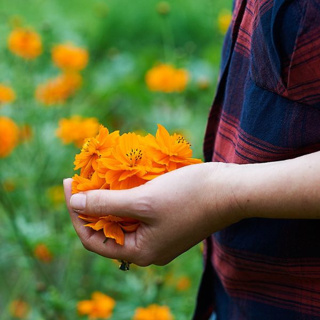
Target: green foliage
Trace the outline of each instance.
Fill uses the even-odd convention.
[[[154,267],[140,268],[133,266],[129,272],[120,272],[116,263],[86,251],[82,246],[73,229],[63,202],[53,202],[48,195],[49,188],[62,184],[62,178],[73,176],[73,159],[78,150],[75,146],[62,144],[55,134],[60,119],[76,114],[88,117],[95,117],[111,130],[130,131],[139,130],[155,133],[157,123],[162,123],[170,132],[181,131],[191,143],[196,157],[202,157],[202,139],[218,76],[223,35],[218,31],[217,18],[220,11],[231,6],[231,0],[172,0],[167,2],[171,8],[169,14],[160,14],[157,10],[158,0],[67,0],[2,0],[0,4],[0,83],[6,83],[15,89],[18,98],[14,103],[0,107],[0,116],[9,116],[20,125],[29,124],[33,130],[32,139],[19,145],[9,157],[0,159],[0,216],[1,222],[0,242],[0,319],[5,320],[13,319],[8,310],[12,300],[21,299],[27,301],[31,308],[27,320],[77,319],[76,306],[78,301],[88,299],[93,291],[100,291],[116,299],[116,305],[112,319],[127,320],[132,318],[135,308],[155,303],[169,306],[177,320],[189,319],[194,307],[196,294],[202,268],[202,255],[199,247],[193,248],[165,267]],[[64,104],[45,107],[34,99],[35,86],[60,73],[51,61],[50,52],[52,45],[69,41],[89,49],[90,63],[82,74],[84,81],[81,90]],[[145,73],[158,62],[166,62],[188,70],[191,75],[191,80],[185,92],[168,94],[149,91],[145,83]],[[7,48],[6,38],[15,25],[29,26],[42,35],[44,52],[37,60],[26,62],[11,54]],[[38,243],[44,243],[52,253],[54,259],[48,264],[35,259],[33,251]],[[177,290],[178,279],[187,276],[191,282],[191,287],[182,291]],[[203,80],[208,83],[207,87],[200,88]],[[12,190],[7,187],[8,183],[13,185]]]

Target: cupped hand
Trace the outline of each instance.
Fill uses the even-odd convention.
[[[237,206],[232,199],[225,179],[228,175],[220,173],[229,170],[225,165],[214,163],[206,163],[188,166],[165,174],[141,186],[127,190],[94,190],[81,193],[71,196],[71,187],[72,179],[64,179],[65,196],[68,209],[75,229],[85,248],[103,256],[110,258],[129,261],[141,266],[146,266],[151,264],[162,265],[166,264],[213,233],[239,220],[235,210]],[[105,237],[101,231],[98,232],[84,226],[85,222],[78,217],[78,213],[95,216],[110,215],[133,218],[140,221],[140,226],[134,233],[125,233],[125,242],[123,246],[117,244],[111,239],[104,243]]]

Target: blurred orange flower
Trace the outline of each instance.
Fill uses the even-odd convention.
[[[9,309],[10,315],[15,318],[22,319],[28,318],[27,317],[30,311],[30,307],[28,303],[25,301],[21,299],[16,299],[18,300],[13,300],[10,304]]]
[[[80,173],[82,177],[89,177],[92,173],[94,171],[98,170],[98,165],[97,161],[100,157],[109,155],[119,136],[119,131],[115,131],[110,134],[107,128],[106,128],[101,125],[97,136],[86,139],[82,147],[81,153],[76,156],[74,162],[75,166],[74,170],[81,169]]]
[[[176,92],[181,92],[185,89],[189,79],[189,75],[187,70],[183,69],[177,69],[170,65],[166,64],[160,64],[156,66],[148,71],[145,78],[148,88],[152,91],[158,91],[167,93]]]
[[[32,129],[32,128],[29,124],[25,124],[20,127],[19,138],[21,142],[26,142],[31,140],[33,134]]]
[[[151,135],[147,135],[148,143],[148,151],[153,153],[154,157],[154,161],[160,165],[164,165],[167,171],[171,171],[184,166],[203,162],[199,159],[192,158],[192,151],[189,143],[185,140],[183,136],[175,133],[171,136],[168,132],[164,127],[158,124],[158,129],[155,137]]]
[[[104,216],[95,217],[83,215],[79,215],[80,218],[91,223],[84,225],[91,228],[96,231],[102,230],[106,238],[110,238],[115,240],[117,244],[122,245],[124,244],[124,232],[134,232],[139,226],[139,221],[132,219],[126,217],[122,218],[110,215]]]
[[[9,103],[14,101],[16,97],[14,90],[12,88],[0,83],[0,107],[1,105],[2,104]]]
[[[225,9],[221,11],[218,16],[218,28],[221,33],[224,34],[226,33],[232,20],[232,14],[229,10]]]
[[[56,207],[64,203],[64,193],[63,186],[61,185],[56,185],[47,189],[47,195],[51,203]]]
[[[154,304],[153,304],[145,308],[137,308],[134,315],[133,320],[173,320],[174,318],[170,311],[169,307],[165,306],[161,306]]]
[[[43,262],[48,263],[52,261],[53,257],[52,253],[50,251],[46,245],[42,243],[39,244],[38,243],[34,249],[34,256],[39,260]]]
[[[64,144],[68,144],[73,143],[80,148],[84,142],[87,137],[91,137],[96,135],[99,129],[99,121],[95,118],[84,118],[80,116],[73,116],[69,119],[64,118],[59,121],[59,127],[56,132],[57,136],[61,139]]]
[[[79,89],[82,83],[82,78],[80,74],[76,73],[64,73],[59,76],[55,78],[51,79],[44,83],[39,85],[36,90],[35,96],[37,100],[47,106],[60,103],[63,103],[76,92],[77,89]]]
[[[166,15],[170,13],[170,4],[166,1],[163,1],[159,2],[156,6],[156,11],[161,15]]]
[[[4,191],[9,192],[13,192],[16,188],[16,184],[14,180],[10,179],[7,179],[3,181],[3,187]]]
[[[186,276],[183,276],[179,278],[177,282],[176,286],[179,291],[184,291],[189,289],[191,285],[191,283],[190,278]]]
[[[17,28],[10,33],[8,40],[8,47],[10,51],[14,54],[19,56],[27,60],[37,58],[42,52],[42,43],[39,34],[35,32],[30,29],[24,28]]]
[[[88,315],[88,316],[90,320],[94,320],[99,318],[106,319],[110,318],[112,315],[113,310],[116,304],[114,299],[100,292],[95,292],[92,294],[92,298],[91,300],[87,300],[79,301],[77,305],[77,309],[79,314],[82,315]]]
[[[18,143],[19,135],[19,131],[18,127],[13,120],[7,117],[1,116],[0,119],[0,158],[3,158],[7,156],[11,153]]]
[[[201,90],[205,90],[209,88],[210,86],[210,80],[208,78],[204,77],[200,78],[199,78],[196,83],[198,88]]]
[[[145,138],[133,133],[126,133],[119,137],[117,144],[113,149],[110,157],[102,158],[99,161],[99,168],[98,170],[100,177],[104,177],[112,190],[127,189],[139,186],[163,172],[163,168],[153,167],[152,157],[152,152],[148,155],[145,151],[146,146],[145,142]]]
[[[83,69],[87,66],[89,57],[87,50],[83,49],[84,48],[77,47],[70,43],[60,44],[55,46],[52,50],[52,59],[55,65],[60,68],[64,70],[79,71]]]

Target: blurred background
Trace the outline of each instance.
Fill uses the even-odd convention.
[[[219,72],[220,55],[224,36],[231,19],[231,0],[174,0],[168,1],[146,0],[27,0],[0,0],[0,243],[0,319],[60,320],[93,319],[139,320],[144,319],[179,320],[190,319],[194,307],[197,290],[202,270],[202,248],[200,244],[165,267],[132,267],[129,272],[120,272],[118,262],[103,258],[85,250],[74,232],[65,207],[61,180],[74,174],[74,157],[79,151],[84,138],[96,134],[98,123],[104,124],[110,131],[149,133],[155,134],[159,122],[171,133],[179,132],[191,143],[194,157],[202,158],[202,143],[207,117],[214,95]]]

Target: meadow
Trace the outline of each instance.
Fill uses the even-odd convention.
[[[145,0],[67,0],[2,0],[0,4],[0,223],[0,319],[59,320],[87,319],[144,320],[190,320],[193,311],[202,269],[202,245],[198,245],[164,267],[151,266],[142,268],[132,265],[129,272],[120,271],[118,261],[109,260],[85,250],[73,229],[64,201],[62,180],[75,174],[73,162],[85,139],[96,134],[100,123],[112,131],[156,134],[157,124],[163,125],[171,134],[179,133],[191,144],[194,158],[202,158],[202,143],[208,115],[219,76],[219,65],[224,34],[230,21],[231,0],[173,0],[169,1]]]

